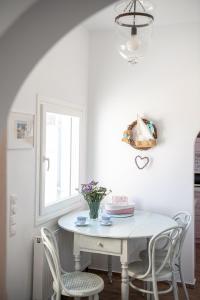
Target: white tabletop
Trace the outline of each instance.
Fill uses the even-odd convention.
[[[158,233],[163,230],[177,225],[177,223],[171,218],[167,216],[160,214],[139,210],[135,210],[134,216],[125,218],[112,218],[112,226],[102,226],[98,220],[90,222],[88,226],[84,226],[80,227],[75,225],[75,223],[77,216],[88,216],[88,211],[76,212],[71,213],[60,218],[58,221],[59,226],[65,230],[76,233],[89,236],[101,237],[114,238],[118,238],[122,239],[133,238],[150,237]]]

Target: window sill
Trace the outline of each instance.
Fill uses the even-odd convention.
[[[50,213],[47,215],[43,215],[43,216],[38,214],[37,216],[36,214],[35,225],[36,226],[38,226],[53,220],[65,214],[69,213],[74,210],[82,207],[82,203],[81,199],[79,199],[68,207],[67,207],[63,209],[56,210],[55,212]]]

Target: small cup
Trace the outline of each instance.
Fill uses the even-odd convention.
[[[77,223],[81,225],[84,225],[86,222],[86,217],[84,216],[77,216]]]
[[[106,215],[102,215],[102,223],[106,224],[110,222],[111,219],[110,216]]]

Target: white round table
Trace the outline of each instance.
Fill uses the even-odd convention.
[[[125,218],[112,218],[112,226],[102,226],[98,220],[89,222],[89,226],[76,226],[75,223],[77,216],[83,215],[88,217],[88,211],[74,212],[60,218],[58,221],[59,226],[63,229],[74,233],[74,246],[75,268],[77,271],[81,269],[80,262],[80,251],[86,252],[105,254],[109,256],[119,256],[121,264],[122,272],[121,295],[122,300],[128,300],[129,294],[128,271],[127,273],[128,263],[128,259],[131,253],[131,241],[136,238],[149,238],[158,233],[169,228],[177,225],[177,223],[170,217],[160,214],[139,210],[135,210],[134,216]]]

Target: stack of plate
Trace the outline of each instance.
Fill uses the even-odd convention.
[[[106,203],[105,206],[105,212],[109,215],[116,217],[123,217],[132,216],[134,214],[135,204],[133,203]]]

